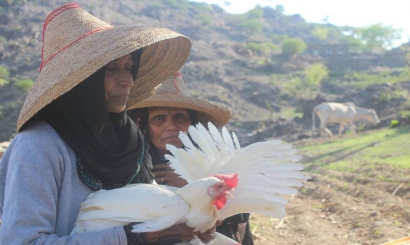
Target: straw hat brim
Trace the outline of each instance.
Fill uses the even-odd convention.
[[[40,73],[34,85],[29,92],[25,101],[17,122],[17,130],[20,131],[21,127],[40,110],[63,94],[67,92],[105,65],[114,60],[137,50],[143,48],[139,69],[135,85],[131,92],[129,103],[132,104],[142,100],[152,95],[155,87],[179,70],[186,61],[190,53],[191,48],[191,44],[188,38],[180,34],[164,28],[145,28],[133,26],[122,26],[103,30],[81,39],[69,46],[49,60]]]
[[[198,121],[206,127],[208,122],[212,122],[216,127],[221,127],[227,124],[231,118],[232,114],[229,108],[222,105],[222,104],[214,102],[201,100],[191,97],[178,95],[162,94],[156,94],[135,105],[131,109],[143,108],[158,107],[172,107],[189,109],[197,111],[197,117]]]

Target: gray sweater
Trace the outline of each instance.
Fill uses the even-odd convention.
[[[46,122],[35,122],[14,138],[3,157],[0,164],[0,217],[2,221],[0,228],[0,244],[10,245],[17,244],[45,244],[50,245],[73,244],[127,245],[127,240],[123,227],[116,227],[99,232],[91,233],[85,233],[69,236],[77,217],[80,205],[91,192],[80,180],[77,173],[75,154],[71,149]]]

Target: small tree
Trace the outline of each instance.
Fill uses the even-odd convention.
[[[304,70],[303,78],[299,77],[292,78],[290,81],[284,84],[284,87],[289,94],[295,97],[298,103],[302,98],[307,98],[311,99],[313,92],[319,89],[321,83],[328,75],[328,69],[324,64],[320,63],[316,63],[308,67]]]
[[[284,6],[282,5],[277,5],[276,4],[275,9],[278,13],[283,14],[285,10]]]
[[[303,52],[306,48],[307,46],[305,42],[303,40],[295,38],[286,38],[281,44],[283,53],[290,56],[294,56],[298,54]]]
[[[319,89],[321,83],[324,79],[328,77],[328,70],[326,66],[322,63],[316,63],[304,69],[304,74],[305,80],[304,78],[305,83],[305,87],[309,92],[309,97],[312,98],[312,92]]]

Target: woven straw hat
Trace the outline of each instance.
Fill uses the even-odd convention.
[[[130,96],[129,104],[133,104],[146,98],[152,94],[154,88],[161,82],[165,80],[181,68],[189,56],[191,44],[188,38],[180,34],[164,28],[145,28],[134,26],[125,26],[115,27],[93,16],[75,4],[70,3],[62,6],[52,11],[45,20],[43,30],[42,62],[40,68],[40,73],[34,85],[28,93],[17,122],[17,130],[20,131],[22,126],[39,111],[51,102],[70,90],[109,62],[128,54],[136,50],[143,48],[139,69],[135,84]]]
[[[153,95],[146,99],[135,104],[129,104],[129,110],[138,108],[159,107],[175,107],[195,110],[197,112],[197,116],[199,123],[200,121],[205,127],[210,120],[216,127],[220,127],[228,123],[228,122],[232,116],[230,109],[220,103],[202,100],[191,97],[191,96],[184,82],[181,74],[177,72],[170,78],[156,87]]]

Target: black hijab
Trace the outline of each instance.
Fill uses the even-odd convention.
[[[146,151],[141,133],[138,128],[127,115],[125,111],[118,113],[109,113],[106,108],[104,82],[105,68],[103,67],[71,90],[54,101],[41,111],[41,116],[47,123],[51,125],[76,154],[78,175],[82,182],[92,190],[107,189],[114,189],[136,181],[136,177],[140,171],[141,166],[144,162],[144,155]],[[132,54],[134,63],[130,70],[135,80],[138,71],[141,54],[141,49]]]

